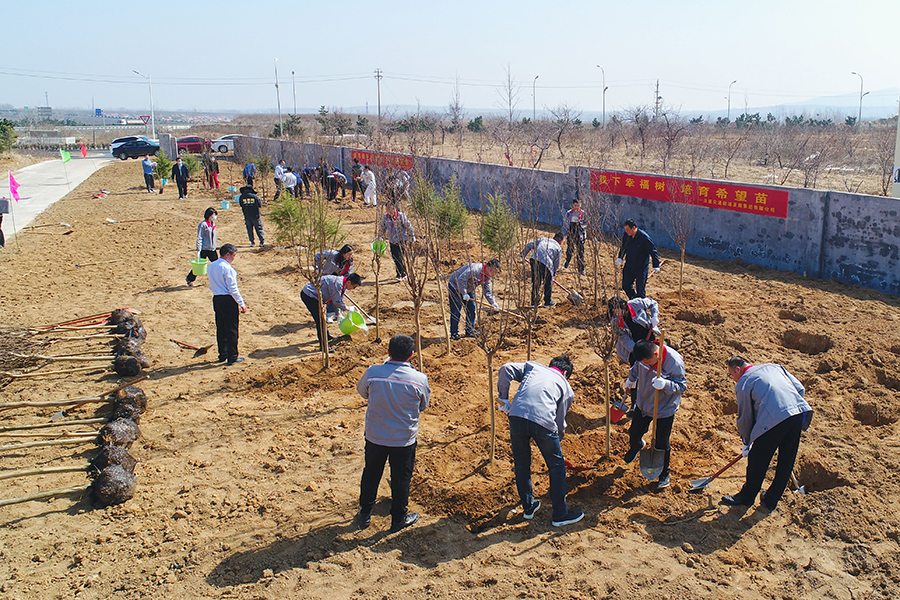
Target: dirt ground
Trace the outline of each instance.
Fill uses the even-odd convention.
[[[139,460],[135,498],[121,505],[98,510],[76,495],[0,508],[0,592],[4,598],[512,598],[800,598],[889,599],[900,593],[900,435],[900,300],[856,287],[738,264],[689,258],[684,302],[679,302],[677,258],[663,250],[670,263],[647,287],[660,303],[666,338],[684,355],[689,386],[673,431],[673,486],[660,493],[623,459],[628,422],[613,425],[611,456],[606,458],[602,362],[590,348],[580,309],[563,302],[543,314],[536,332],[536,359],[545,361],[565,350],[574,358],[576,400],[562,448],[570,462],[591,468],[568,477],[569,504],[587,514],[581,523],[561,529],[551,527],[546,472],[540,457],[534,463],[536,491],[546,505],[531,522],[523,519],[515,495],[505,416],[498,414],[497,459],[488,462],[490,437],[485,356],[469,339],[455,344],[453,356],[444,356],[436,288],[424,313],[425,365],[432,387],[432,406],[423,414],[410,508],[423,516],[418,525],[391,535],[386,482],[369,529],[358,532],[352,524],[361,472],[365,405],[354,386],[366,367],[386,358],[386,343],[375,344],[373,335],[340,339],[331,370],[322,373],[313,323],[298,298],[302,284],[289,249],[250,249],[239,209],[219,210],[218,240],[241,246],[235,265],[249,312],[241,317],[240,349],[247,361],[231,368],[215,362],[215,350],[200,358],[168,341],[171,337],[198,346],[216,341],[209,289],[183,284],[202,212],[225,196],[193,189],[185,202],[169,186],[162,196],[145,193],[138,161],[111,163],[45,212],[36,223],[71,222],[72,232],[32,230],[0,253],[0,309],[4,328],[26,328],[126,307],[138,309],[149,334],[144,347],[154,364],[142,386],[150,398],[132,454]],[[795,475],[809,493],[788,492],[775,512],[717,506],[721,495],[736,492],[743,481],[743,461],[698,495],[687,492],[690,480],[710,475],[738,452],[733,386],[722,363],[736,352],[755,362],[781,362],[804,383],[816,416],[802,443]],[[65,399],[96,395],[119,384],[116,374],[98,372],[6,382],[0,401]],[[357,270],[369,277],[353,295],[370,313],[375,309],[370,249],[374,213],[346,200],[337,203],[357,252]],[[2,471],[84,463],[97,451],[89,444],[1,452]],[[412,331],[408,292],[382,266],[382,338]],[[4,480],[2,499],[84,484],[85,474],[70,473]],[[56,409],[27,408],[0,412],[0,426],[47,421]],[[510,343],[494,363],[524,360],[524,349]],[[68,410],[68,419],[106,414],[106,407]],[[618,390],[626,371],[618,364],[611,380]],[[66,342],[69,352],[103,346]],[[92,190],[112,190],[107,198],[91,199]],[[114,225],[109,220],[156,219]]]

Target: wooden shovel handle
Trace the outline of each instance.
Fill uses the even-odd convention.
[[[182,348],[194,350],[200,350],[200,348],[180,341],[170,338],[169,341],[173,343]]]
[[[652,448],[656,449],[655,447],[657,436],[658,406],[659,396],[660,390],[655,389],[654,400],[654,411],[652,423]],[[657,379],[661,376],[662,363],[664,358],[663,354],[664,350],[664,333],[660,331],[659,347],[657,365]]]

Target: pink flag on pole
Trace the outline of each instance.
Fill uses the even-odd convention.
[[[87,154],[87,150],[84,144],[82,142],[81,144],[81,153],[83,158],[86,158]]]
[[[10,170],[9,172],[9,184],[10,192],[14,200],[18,202],[20,197],[18,191],[20,185],[14,178]]]

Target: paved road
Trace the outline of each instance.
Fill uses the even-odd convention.
[[[64,168],[62,161],[58,159],[32,165],[12,173],[19,185],[20,202],[11,202],[13,214],[3,216],[2,230],[7,237],[7,246],[9,246],[11,234],[29,225],[46,208],[59,200],[96,171],[113,160],[109,153],[91,152],[83,159],[78,152],[72,152],[72,160],[66,163]],[[0,196],[10,197],[7,174],[5,172],[0,180]],[[16,228],[12,227],[14,219]]]

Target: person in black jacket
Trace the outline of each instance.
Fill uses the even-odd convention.
[[[265,235],[261,219],[261,201],[252,187],[248,185],[240,188],[241,195],[239,201],[243,214],[248,237],[252,247],[255,247],[254,229],[260,240],[260,246],[265,246]]]
[[[175,180],[178,189],[179,199],[184,199],[188,197],[187,188],[187,181],[188,183],[190,173],[187,166],[183,162],[181,157],[178,157],[172,168],[172,179]]]
[[[617,266],[624,264],[622,275],[622,288],[630,300],[638,297],[646,297],[646,283],[650,275],[649,265],[652,258],[653,274],[659,271],[660,261],[656,247],[646,232],[638,228],[633,219],[627,219],[624,225],[625,234],[623,236],[621,245],[616,262]]]

